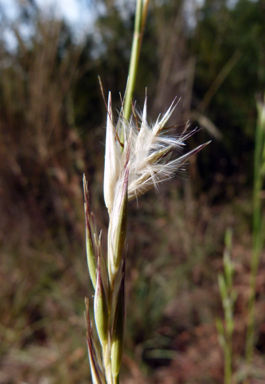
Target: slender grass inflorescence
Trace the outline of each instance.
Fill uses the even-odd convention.
[[[136,0],[135,26],[127,88],[124,101],[116,125],[113,118],[111,92],[108,97],[104,177],[104,198],[109,217],[107,253],[106,257],[102,256],[101,235],[96,233],[93,214],[90,209],[88,189],[85,177],[84,178],[85,214],[86,222],[86,245],[88,269],[94,290],[94,320],[97,332],[93,332],[89,310],[89,300],[86,298],[87,336],[88,353],[93,384],[118,384],[122,357],[125,317],[125,258],[124,249],[126,234],[128,201],[137,198],[153,187],[157,188],[159,183],[174,176],[176,171],[180,170],[189,157],[204,148],[208,143],[199,146],[186,154],[176,158],[172,158],[173,152],[180,152],[185,145],[184,141],[197,131],[186,132],[189,125],[179,137],[173,137],[166,125],[177,105],[175,99],[164,115],[159,117],[154,124],[149,125],[147,119],[147,97],[146,97],[142,114],[136,114],[134,109],[130,118],[131,102],[134,88],[142,38],[147,15],[149,0]]]
[[[122,106],[116,125],[112,112],[111,94],[109,93],[108,102],[105,156],[104,181],[104,197],[109,216],[108,241],[107,254],[106,258],[102,255],[101,242],[101,234],[96,234],[93,215],[90,210],[87,184],[84,176],[87,255],[88,269],[95,292],[94,299],[94,321],[96,326],[97,336],[92,332],[87,299],[87,339],[91,371],[93,383],[102,384],[115,384],[119,382],[119,372],[122,358],[123,338],[125,319],[125,299],[124,295],[125,277],[125,263],[124,248],[128,215],[127,211],[128,201],[138,197],[153,187],[157,188],[159,183],[174,176],[176,171],[180,170],[189,157],[204,148],[208,143],[199,146],[193,150],[179,157],[172,158],[173,152],[179,152],[185,145],[184,141],[198,130],[187,133],[186,129],[179,137],[170,136],[170,129],[165,126],[178,103],[174,100],[164,116],[159,116],[155,124],[149,125],[147,121],[147,98],[146,98],[142,114],[137,116],[134,110],[129,122],[124,117]]]
[[[234,328],[234,306],[236,301],[237,295],[237,291],[234,289],[233,284],[234,266],[231,260],[232,242],[232,231],[228,228],[225,235],[225,249],[223,259],[224,273],[218,275],[218,279],[219,289],[221,297],[224,314],[224,322],[219,318],[216,319],[216,323],[219,339],[219,343],[223,351],[224,355],[224,384],[232,384],[232,340]]]

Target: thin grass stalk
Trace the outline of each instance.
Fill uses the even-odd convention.
[[[264,239],[264,235],[263,231],[264,227],[262,220],[262,188],[264,180],[265,152],[265,95],[262,102],[257,101],[257,109],[258,113],[255,137],[254,171],[253,198],[253,233],[251,266],[249,290],[250,289],[248,309],[248,324],[246,340],[246,361],[248,368],[252,364],[254,345],[255,312],[255,304],[256,282],[258,268],[262,250]],[[248,379],[244,382],[248,384]]]
[[[233,317],[234,313],[234,307],[237,296],[237,293],[233,287],[233,282],[234,268],[233,264],[231,260],[232,242],[232,231],[228,228],[225,235],[225,249],[223,259],[224,273],[219,275],[218,274],[218,279],[219,289],[221,297],[224,314],[224,322],[219,318],[216,319],[216,324],[218,333],[219,343],[223,351],[224,357],[224,384],[232,384],[232,360],[233,356],[232,347],[232,340],[234,328],[234,321]]]
[[[129,68],[128,81],[127,86],[124,103],[124,119],[129,120],[131,112],[131,102],[133,98],[133,94],[135,86],[138,65],[141,47],[143,35],[144,30],[146,21],[149,2],[151,0],[137,0],[136,7],[134,33],[131,51],[131,55]]]

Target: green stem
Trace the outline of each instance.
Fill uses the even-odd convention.
[[[256,130],[254,164],[254,175],[253,198],[253,244],[251,264],[250,285],[250,292],[248,310],[248,324],[246,340],[246,362],[248,366],[252,363],[254,344],[255,311],[255,304],[256,282],[257,272],[262,249],[263,239],[261,205],[261,194],[263,181],[262,168],[264,159],[263,158],[263,154],[265,146],[265,124],[262,118],[262,116],[264,105],[264,100],[260,107],[258,104],[258,122]],[[245,382],[248,383],[248,377]]]
[[[134,30],[134,34],[131,52],[131,56],[130,61],[127,87],[125,96],[124,105],[124,118],[129,121],[131,110],[131,103],[135,86],[136,76],[137,72],[143,33],[147,14],[147,10],[148,6],[150,0],[137,0],[136,9]]]
[[[232,382],[232,346],[230,342],[230,340],[226,347],[224,352],[225,354],[224,362],[225,360],[224,375],[224,384],[231,384]]]

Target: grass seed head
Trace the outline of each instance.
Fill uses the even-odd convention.
[[[165,126],[179,102],[175,98],[166,112],[161,118],[160,114],[154,124],[148,124],[147,117],[147,98],[146,98],[142,114],[139,114],[140,126],[138,126],[138,120],[134,111],[130,121],[123,119],[123,108],[121,110],[117,124],[114,127],[111,105],[111,95],[109,94],[107,123],[106,140],[105,166],[104,183],[104,195],[106,205],[110,214],[113,208],[115,192],[120,179],[122,176],[125,164],[128,160],[127,156],[129,151],[128,200],[131,200],[143,194],[153,187],[157,188],[158,184],[163,181],[172,178],[187,160],[192,155],[196,153],[207,145],[208,143],[199,146],[186,154],[176,158],[172,158],[173,153],[180,153],[185,145],[185,140],[197,131],[196,129],[188,133],[185,132],[177,137],[170,134],[170,130]]]

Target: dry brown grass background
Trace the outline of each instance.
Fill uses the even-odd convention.
[[[114,77],[106,73],[106,61],[85,56],[90,43],[77,45],[70,41],[70,33],[62,21],[45,18],[37,9],[33,18],[34,33],[30,41],[25,41],[19,28],[6,20],[1,27],[11,29],[16,37],[17,52],[9,52],[2,38],[0,49],[0,274],[1,281],[0,300],[0,384],[27,383],[31,384],[82,383],[90,382],[89,364],[87,356],[84,314],[84,297],[91,295],[85,255],[82,174],[86,172],[91,193],[91,204],[99,226],[106,237],[107,219],[102,194],[105,112],[96,77],[99,73],[107,87],[111,87]],[[215,325],[216,316],[223,316],[216,275],[221,272],[225,230],[229,227],[233,228],[233,242],[232,257],[235,267],[234,286],[238,293],[235,311],[234,354],[234,370],[239,383],[244,375],[244,355],[251,244],[251,187],[245,186],[245,176],[240,173],[229,175],[215,174],[211,188],[206,189],[198,159],[192,159],[188,172],[163,185],[158,193],[151,192],[129,206],[127,281],[127,318],[121,383],[194,384],[223,383],[223,358]],[[158,55],[162,69],[160,77],[150,92],[151,105],[150,112],[155,117],[157,111],[163,111],[177,90],[185,95],[178,116],[174,116],[173,122],[183,121],[190,114],[192,107],[192,90],[195,62],[191,57],[187,60],[180,29],[173,35],[169,30],[178,25],[179,15],[166,27],[157,15]],[[262,384],[265,379],[265,254],[263,253],[257,279],[256,342],[252,384]],[[173,49],[166,55],[163,49],[169,35],[172,48],[178,45],[178,51]],[[207,148],[200,161],[205,161],[216,150]],[[82,83],[95,92],[84,97]],[[118,106],[118,91],[115,100]],[[120,81],[126,77],[126,70]],[[215,141],[210,145],[215,148]]]

